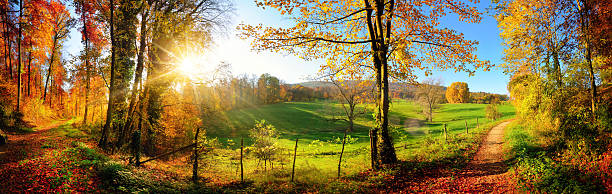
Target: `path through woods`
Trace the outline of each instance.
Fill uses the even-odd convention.
[[[2,177],[2,181],[0,181],[0,193],[20,193],[24,192],[28,193],[32,192],[43,193],[59,193],[88,192],[94,190],[100,182],[92,174],[92,170],[79,168],[79,164],[74,162],[82,160],[70,154],[72,152],[66,152],[67,148],[74,148],[74,142],[86,140],[86,136],[80,131],[73,128],[72,124],[75,120],[58,120],[46,125],[34,128],[32,132],[18,133],[8,133],[8,144],[0,146],[0,177]]]

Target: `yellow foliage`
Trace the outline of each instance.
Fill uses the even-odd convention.
[[[447,88],[446,93],[446,97],[448,102],[451,103],[468,103],[470,100],[470,96],[469,89],[467,83],[463,82],[454,82]]]

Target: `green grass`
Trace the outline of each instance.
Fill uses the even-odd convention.
[[[256,180],[273,181],[268,179],[287,180],[291,177],[285,173],[289,170],[296,137],[299,137],[296,171],[300,172],[297,178],[307,182],[320,182],[336,175],[341,144],[342,130],[346,127],[345,123],[328,121],[331,117],[330,110],[340,111],[342,107],[338,104],[320,102],[289,102],[252,108],[235,110],[224,113],[229,122],[209,129],[207,133],[209,137],[218,138],[220,143],[228,149],[219,149],[214,157],[215,164],[207,167],[206,171],[213,175],[236,180],[237,158],[239,147],[240,137],[245,138],[245,147],[252,144],[248,134],[249,129],[253,127],[256,120],[265,120],[276,127],[281,133],[279,140],[279,146],[283,148],[279,157],[282,161],[275,164],[277,168],[282,167],[282,172],[274,172],[280,176],[269,176],[265,173],[260,173],[262,164],[258,168],[256,159],[250,157],[245,160],[246,175]],[[484,132],[498,122],[486,119],[484,110],[487,104],[444,104],[435,112],[433,122],[425,122],[419,106],[412,101],[396,100],[391,105],[390,118],[395,145],[399,159],[412,162],[442,163],[453,162],[459,158],[466,160],[470,152],[479,143]],[[368,130],[375,125],[371,111],[357,118],[355,130],[348,134],[355,140],[351,144],[347,144],[343,161],[343,175],[352,174],[363,171],[370,167]],[[501,120],[514,117],[514,108],[508,104],[500,105],[499,110],[503,115]],[[447,128],[449,139],[447,144],[442,135],[443,124],[447,124]],[[470,134],[464,134],[466,120],[470,130]],[[475,129],[477,117],[480,125],[480,129]]]
[[[77,119],[73,118],[71,120],[65,121],[54,121],[56,122],[65,122],[60,125],[54,128],[50,129],[52,133],[53,133],[58,136],[62,136],[79,139],[82,138],[87,138],[90,136],[82,130],[78,128],[73,126],[73,122],[74,124],[76,120]],[[53,123],[50,125],[54,125],[57,123]]]

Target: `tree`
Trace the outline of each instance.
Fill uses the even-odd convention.
[[[256,0],[257,6],[274,8],[284,15],[288,15],[295,25],[287,28],[281,28],[246,25],[240,25],[241,37],[255,39],[252,45],[254,49],[293,53],[305,59],[327,59],[327,64],[322,65],[322,69],[346,75],[369,76],[376,81],[378,109],[376,118],[377,126],[370,131],[372,168],[378,168],[378,152],[381,164],[394,164],[397,160],[389,129],[389,77],[402,80],[414,80],[413,68],[425,69],[427,75],[435,68],[445,69],[449,68],[474,73],[465,64],[473,64],[475,69],[489,67],[489,63],[478,59],[474,54],[476,42],[463,39],[463,35],[453,30],[438,27],[441,16],[451,13],[456,14],[461,21],[476,23],[480,21],[480,14],[474,7],[455,1],[442,0],[436,1],[397,1],[393,0],[307,1],[290,0],[286,1],[268,0]],[[416,54],[422,51],[429,51],[423,54]],[[379,132],[381,140],[378,146]]]
[[[82,25],[81,31],[82,37],[82,43],[84,44],[83,57],[85,67],[83,68],[85,72],[85,97],[84,106],[83,124],[87,125],[87,120],[89,105],[89,100],[91,87],[91,83],[92,63],[91,59],[94,54],[91,49],[92,45],[91,42],[93,41],[95,47],[95,43],[100,41],[101,32],[99,32],[95,16],[97,14],[97,10],[95,8],[95,2],[88,0],[75,0],[73,3],[75,7],[75,12],[80,15],[79,21]]]
[[[423,109],[423,113],[426,117],[428,121],[432,122],[433,116],[433,110],[437,108],[439,104],[443,101],[443,92],[442,87],[440,81],[432,78],[424,80],[418,87],[416,93],[417,98],[418,96],[418,101],[421,105]]]
[[[373,90],[372,86],[367,82],[359,82],[355,80],[351,80],[339,81],[335,80],[333,76],[330,76],[329,80],[335,85],[339,95],[336,95],[336,99],[341,103],[343,109],[343,113],[342,118],[334,118],[335,121],[343,121],[348,124],[348,128],[344,129],[344,134],[342,140],[342,147],[339,159],[338,168],[338,177],[340,177],[341,171],[341,165],[347,137],[347,132],[354,132],[354,124],[356,117],[360,115],[365,114],[365,108],[359,111],[357,105],[367,102],[368,96]]]
[[[182,53],[184,48],[186,48],[185,42],[198,45],[196,48],[203,48],[210,42],[211,38],[209,37],[211,29],[223,26],[225,20],[231,9],[231,5],[224,0],[209,0],[179,1],[164,0],[160,1],[155,1],[151,5],[151,20],[149,24],[150,28],[147,32],[150,39],[147,56],[150,63],[147,67],[147,77],[144,89],[144,102],[141,102],[142,108],[142,112],[147,118],[146,122],[153,127],[157,127],[161,118],[162,104],[162,98],[165,92],[173,81],[167,72],[172,72],[171,64],[175,61],[180,61],[178,53]],[[151,146],[153,133],[151,128],[148,132],[143,132],[145,139],[144,143]],[[177,55],[172,55],[172,53],[177,53]]]
[[[115,48],[114,25],[115,27],[114,20],[115,16],[114,11],[115,9],[114,0],[110,0],[109,4],[110,10],[110,19],[109,26],[111,47],[110,56],[111,57],[110,62],[110,81],[108,101],[105,124],[104,124],[99,142],[98,141],[98,146],[104,149],[106,148],[108,141],[108,137],[110,132],[111,125],[113,118],[114,103],[113,103],[115,92],[115,60]]]
[[[51,77],[54,68],[53,63],[57,60],[61,46],[63,40],[68,37],[70,28],[72,28],[75,22],[71,17],[70,14],[64,5],[60,2],[54,0],[50,1],[47,7],[50,17],[50,22],[49,24],[52,30],[52,42],[51,46],[49,64],[48,71],[46,77],[45,86],[43,92],[43,100],[47,101],[47,90],[49,82],[49,78]]]
[[[123,130],[128,132],[133,130],[134,125],[133,120],[134,121],[133,117],[135,112],[136,106],[136,98],[140,93],[139,87],[142,86],[142,80],[144,68],[145,51],[147,47],[147,28],[148,18],[150,11],[148,0],[143,0],[141,9],[142,9],[141,13],[140,30],[139,45],[137,59],[136,70],[134,78],[134,82],[132,86],[131,94],[129,100],[129,106],[127,114],[126,113],[127,119]]]
[[[128,113],[128,92],[130,87],[130,83],[134,74],[134,68],[135,64],[134,60],[136,52],[136,46],[137,16],[142,6],[141,0],[120,0],[116,14],[117,20],[115,31],[115,48],[115,58],[116,62],[114,72],[115,70],[115,81],[111,88],[114,93],[112,102],[113,106],[112,128],[117,134],[117,147],[123,146],[129,134],[125,127]]]
[[[470,96],[469,89],[467,83],[463,82],[454,82],[447,88],[446,93],[446,98],[449,103],[468,103],[470,100]]]
[[[547,95],[554,99],[554,112],[564,112],[562,107],[568,100],[564,94],[568,92],[563,81],[564,77],[563,70],[567,68],[577,56],[582,56],[581,60],[585,62],[585,68],[588,72],[589,85],[586,89],[590,92],[591,114],[594,118],[598,100],[596,80],[597,69],[598,65],[593,62],[597,54],[605,56],[609,47],[605,46],[607,42],[605,38],[610,33],[599,31],[608,27],[600,21],[606,21],[605,16],[610,5],[604,1],[578,0],[547,0],[543,1],[531,0],[524,1],[504,0],[497,3],[497,18],[500,30],[500,36],[503,41],[505,57],[502,66],[508,72],[513,74],[528,73],[541,75],[546,83],[550,82],[555,85],[546,84],[539,88],[540,95]]]
[[[19,23],[18,32],[17,42],[18,50],[18,67],[17,73],[18,71],[17,82],[18,80],[17,89],[17,100],[16,111],[20,113],[21,89],[22,82],[21,78],[22,70],[21,72],[22,64],[22,33],[24,24],[23,21],[23,0],[19,0],[19,10],[18,25]]]
[[[263,104],[272,104],[277,102],[280,98],[280,84],[279,79],[267,73],[265,73],[260,76],[257,83],[258,85],[258,89],[260,100]]]

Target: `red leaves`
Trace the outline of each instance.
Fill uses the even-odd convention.
[[[2,192],[20,192],[27,191],[48,193],[46,192],[85,192],[94,190],[99,181],[92,178],[92,171],[88,169],[82,169],[72,163],[80,158],[67,158],[66,154],[54,151],[55,152],[49,152],[40,157],[7,164],[0,169],[0,176],[7,177],[6,181],[0,183]]]

